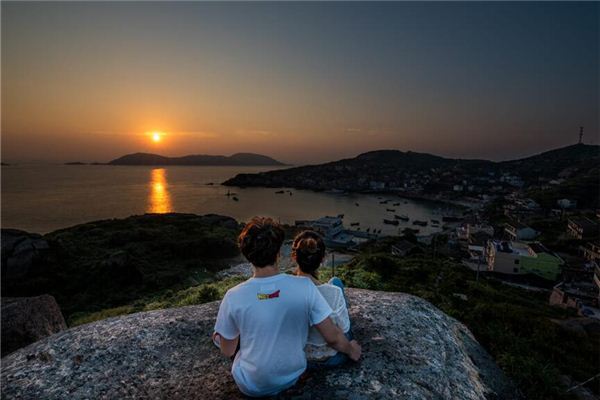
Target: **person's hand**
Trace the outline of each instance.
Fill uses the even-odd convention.
[[[360,345],[356,340],[352,340],[351,342],[350,340],[351,350],[349,357],[354,361],[358,361],[360,358],[362,353],[362,349]]]

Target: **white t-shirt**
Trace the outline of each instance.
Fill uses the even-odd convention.
[[[224,338],[231,340],[240,335],[240,348],[232,365],[232,375],[240,390],[245,394],[251,396],[263,396],[274,395],[293,385],[306,368],[306,357],[304,351],[307,339],[309,327],[321,322],[331,314],[332,310],[310,279],[283,274],[262,278],[252,278],[228,290],[220,306],[214,330]]]
[[[323,296],[333,311],[330,317],[335,324],[345,333],[349,331],[350,327],[350,322],[349,315],[344,296],[340,287],[328,283],[316,286],[319,291]],[[325,340],[315,327],[310,327],[309,334],[305,351],[308,360],[322,360],[334,356],[338,351],[328,346]]]

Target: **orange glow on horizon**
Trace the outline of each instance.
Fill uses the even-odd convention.
[[[158,143],[160,142],[162,137],[162,133],[157,131],[153,132],[152,133],[152,140],[154,143]]]

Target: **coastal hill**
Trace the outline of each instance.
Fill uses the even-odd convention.
[[[221,355],[210,339],[219,303],[213,303],[131,314],[76,327],[56,334],[2,358],[2,397],[6,399],[27,398],[116,398],[243,399],[229,373],[231,361]],[[277,399],[323,399],[340,398],[363,399],[371,398],[386,399],[402,398],[411,399],[519,399],[515,389],[485,350],[480,346],[466,327],[421,298],[402,293],[389,293],[348,288],[350,311],[354,334],[363,346],[363,357],[360,363],[350,363],[339,368],[307,373],[295,386],[279,395]]]
[[[143,153],[136,153],[126,155],[108,162],[108,165],[174,165],[199,166],[280,166],[284,164],[270,157],[264,155],[249,153],[237,153],[230,156],[214,155],[190,155],[179,157],[168,157],[155,154]]]
[[[595,207],[598,202],[599,183],[597,178],[600,164],[600,146],[594,145],[577,144],[546,152],[526,158],[501,162],[482,160],[446,158],[429,154],[409,151],[387,150],[373,151],[361,154],[356,157],[318,165],[311,165],[251,174],[239,174],[222,184],[228,186],[251,187],[293,187],[298,189],[323,190],[337,189],[352,192],[361,192],[384,189],[404,190],[408,192],[417,191],[425,194],[438,195],[442,193],[452,193],[456,184],[461,188],[473,185],[473,193],[481,192],[499,184],[510,185],[521,180],[530,187],[559,178],[567,181],[556,186],[549,204],[555,204],[556,198],[572,197],[581,204]]]
[[[239,226],[236,220],[225,216],[182,214],[149,214],[119,219],[96,221],[78,225],[42,235],[11,229],[1,229],[2,249],[2,296],[25,297],[49,294],[55,297],[68,322],[78,315],[126,305],[142,298],[161,293],[168,289],[178,289],[198,284],[229,265],[228,261],[239,254],[236,240],[239,233]]]

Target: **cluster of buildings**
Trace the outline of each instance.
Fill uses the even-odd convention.
[[[337,249],[350,249],[356,247],[360,240],[352,233],[344,228],[342,215],[336,216],[327,216],[319,218],[315,220],[299,220],[295,221],[295,226],[300,228],[311,229],[319,233],[322,237],[327,247]]]
[[[556,203],[559,208],[548,213],[541,209],[539,205],[531,199],[520,197],[516,194],[507,197],[503,209],[503,214],[510,220],[492,232],[481,228],[481,223],[466,222],[456,229],[456,236],[460,243],[464,254],[463,263],[474,270],[491,273],[497,278],[537,288],[544,288],[550,291],[549,304],[574,310],[579,314],[600,319],[600,210],[594,215],[576,211],[576,202],[568,199],[561,199]],[[533,228],[527,221],[542,221],[542,225],[563,227],[556,231],[541,232]],[[550,238],[555,251],[551,250],[540,241],[540,237]]]

